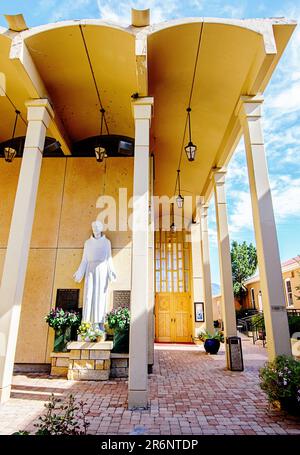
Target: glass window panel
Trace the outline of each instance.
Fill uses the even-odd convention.
[[[167,267],[169,271],[171,268],[171,254],[169,251],[167,261]]]
[[[175,281],[173,283],[173,292],[178,292],[178,283],[179,282]]]
[[[183,292],[183,284],[181,283],[179,283],[179,292]]]
[[[182,281],[183,279],[183,271],[181,270],[179,270],[178,273],[179,280]]]
[[[172,292],[172,283],[170,282],[168,282],[167,287],[167,292]]]
[[[162,281],[166,280],[166,272],[164,267],[161,272]]]
[[[159,270],[160,268],[160,260],[156,260],[156,269]]]
[[[165,244],[162,244],[161,252],[162,258],[165,258],[165,250],[166,252]]]
[[[160,284],[162,284],[161,292],[166,292],[166,282],[164,281]]]
[[[160,283],[159,280],[156,284],[156,292],[160,292]]]

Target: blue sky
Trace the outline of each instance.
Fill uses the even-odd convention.
[[[300,77],[300,26],[295,32],[275,73],[265,93],[264,114],[264,131],[268,164],[281,257],[282,261],[300,253]],[[130,7],[143,8],[151,7],[152,23],[174,18],[196,16],[245,18],[264,17],[285,17],[300,20],[300,0],[288,1],[238,0],[234,1],[218,0],[152,0],[148,1],[64,0],[40,0],[34,1],[0,0],[0,13],[5,14],[23,13],[29,26],[34,26],[53,21],[98,17],[110,21],[130,24]],[[229,166],[227,181],[227,198],[231,240],[254,242],[251,208],[243,141],[238,146]],[[212,276],[215,283],[219,282],[214,205],[212,200],[209,218],[211,249]],[[0,25],[6,26],[5,19],[1,16]]]

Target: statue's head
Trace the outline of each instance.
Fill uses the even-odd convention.
[[[103,225],[99,220],[95,220],[97,221],[92,222],[92,230],[95,238],[99,238],[101,235],[103,231]]]

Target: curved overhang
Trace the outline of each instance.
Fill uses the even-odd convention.
[[[55,120],[48,134],[59,140],[65,153],[70,153],[73,143],[99,134],[99,103],[94,81],[98,88],[111,134],[134,137],[134,124],[131,107],[131,97],[133,93],[154,97],[154,115],[151,128],[151,150],[155,155],[155,194],[172,196],[175,188],[176,173],[182,148],[188,138],[183,135],[200,33],[201,38],[192,99],[192,131],[193,141],[198,147],[196,161],[190,164],[183,155],[181,162],[181,179],[182,193],[186,195],[203,195],[207,199],[211,193],[211,183],[209,177],[212,167],[221,167],[228,163],[242,132],[234,110],[242,95],[255,95],[263,92],[296,26],[296,22],[283,19],[254,19],[244,20],[209,18],[186,18],[143,27],[124,27],[101,20],[90,20],[68,21],[40,26],[18,33],[0,29],[0,71],[6,75],[6,91],[8,98],[0,97],[0,118],[5,118],[5,122],[1,122],[0,141],[9,139],[14,118],[12,103],[16,105],[26,120],[25,101],[29,98],[48,97],[55,110]],[[26,130],[25,120],[18,124],[17,136],[24,135]]]
[[[214,167],[221,167],[227,164],[241,135],[241,129],[234,109],[242,95],[255,95],[263,92],[297,23],[283,19],[249,20],[227,20],[211,18],[193,18],[181,20],[176,20],[152,26],[148,38],[149,95],[154,97],[155,114],[152,125],[153,147],[155,151],[156,167],[155,193],[173,196],[176,182],[176,172],[180,163],[182,193],[186,195],[203,195],[207,201],[211,194],[210,170]],[[200,35],[201,39],[191,104],[192,138],[198,148],[196,160],[191,163],[187,161],[183,148],[188,142],[188,135],[183,136],[197,52]]]

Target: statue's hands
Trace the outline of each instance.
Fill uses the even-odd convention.
[[[74,281],[78,283],[80,283],[82,279],[81,274],[77,271],[76,271],[73,276]]]

